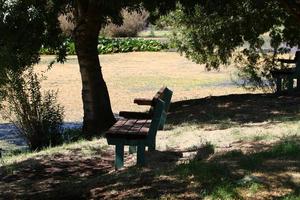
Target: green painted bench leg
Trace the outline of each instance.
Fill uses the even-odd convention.
[[[129,146],[129,154],[132,154],[137,152],[136,146]]]
[[[276,80],[276,91],[277,93],[281,92],[282,86],[282,79],[279,77],[277,77]]]
[[[151,151],[155,151],[156,147],[156,142],[154,138],[154,142],[153,140],[148,146],[148,150]]]
[[[297,77],[297,86],[296,87],[297,91],[300,91],[300,77]]]
[[[115,168],[116,170],[122,168],[124,165],[124,145],[118,144],[117,144],[115,148]]]
[[[144,166],[145,164],[145,145],[139,145],[137,148],[137,165],[140,166]]]
[[[161,117],[159,125],[158,130],[163,130],[164,129],[164,125],[166,121],[166,115],[164,112]]]
[[[288,90],[290,93],[293,89],[293,78],[290,78],[289,76],[288,81]]]

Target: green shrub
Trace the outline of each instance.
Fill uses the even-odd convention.
[[[163,50],[168,48],[168,45],[160,42],[156,40],[133,39],[132,38],[120,39],[103,38],[99,38],[98,46],[98,50],[99,54],[118,53],[124,52],[143,51],[154,51],[154,52]]]
[[[168,44],[155,40],[146,40],[142,39],[126,38],[108,38],[100,37],[98,41],[98,53],[100,54],[121,53],[125,52],[144,51],[150,51],[154,52],[161,51],[161,50],[168,49]],[[67,54],[70,55],[76,55],[75,46],[74,42],[68,39],[65,43],[67,47]],[[53,55],[56,53],[53,51],[51,51],[46,48],[42,48],[40,52],[45,55]]]
[[[4,101],[2,103],[2,111],[3,117],[11,121],[16,126],[18,133],[26,139],[28,145],[31,150],[39,150],[50,145],[53,146],[62,143],[62,130],[61,126],[63,122],[63,108],[57,102],[57,93],[53,91],[46,91],[43,95],[41,92],[40,80],[38,78],[37,74],[35,74],[31,68],[29,71],[20,73],[11,72],[7,72],[8,81],[6,85],[1,88],[4,95]]]
[[[121,14],[123,18],[123,24],[121,25],[117,25],[111,22],[106,25],[103,29],[101,33],[102,35],[110,37],[136,37],[140,31],[141,31],[145,28],[147,24],[147,20],[149,16],[149,13],[145,10],[143,9],[139,11],[130,11],[126,9],[121,10]]]

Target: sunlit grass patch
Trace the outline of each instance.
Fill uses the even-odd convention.
[[[2,165],[5,166],[19,163],[25,160],[34,159],[43,159],[44,156],[52,156],[56,154],[69,154],[73,152],[75,152],[84,156],[91,156],[95,155],[99,153],[99,151],[105,151],[108,147],[104,139],[95,139],[91,141],[81,140],[80,140],[76,142],[67,144],[66,143],[60,146],[54,147],[49,147],[37,152],[33,151],[34,152],[27,151],[29,150],[21,151],[15,155],[11,154],[11,155],[4,156],[2,159]]]

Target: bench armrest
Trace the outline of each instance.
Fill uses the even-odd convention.
[[[134,101],[135,104],[142,105],[152,105],[152,99],[140,98],[135,98]]]
[[[122,117],[129,119],[150,119],[153,117],[147,112],[136,112],[124,111],[120,111],[119,114]]]

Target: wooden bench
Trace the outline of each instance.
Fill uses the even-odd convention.
[[[291,68],[279,70],[273,70],[272,69],[271,74],[275,80],[276,89],[276,93],[288,92],[292,92],[296,90],[296,91],[300,91],[300,51],[297,51],[295,55],[295,56],[294,60],[284,59],[278,59],[279,62],[290,64],[295,64],[295,68]],[[294,89],[294,80],[296,80],[296,86]],[[286,83],[286,86],[283,84]]]
[[[161,100],[157,99],[153,110],[153,114],[152,119],[121,119],[114,124],[107,132],[106,130],[105,136],[109,145],[115,145],[115,168],[118,169],[122,168],[124,164],[124,146],[127,145],[133,147],[137,147],[137,165],[145,165],[145,148],[147,145],[149,151],[155,149],[155,141],[156,135],[164,108],[165,103]]]
[[[155,105],[157,99],[160,99],[165,102],[165,106],[164,111],[162,114],[162,115],[159,126],[159,130],[163,130],[165,122],[166,122],[167,115],[170,105],[173,92],[169,89],[166,87],[162,87],[155,95],[152,99],[140,98],[136,98],[134,99],[134,103],[140,105],[149,105],[150,107],[149,111],[145,112],[138,112],[126,111],[122,111],[118,114],[122,117],[130,119],[151,119],[153,115],[153,112]]]

